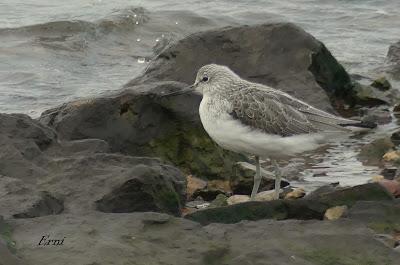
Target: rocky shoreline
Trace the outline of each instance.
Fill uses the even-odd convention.
[[[359,156],[364,163],[373,163],[383,168],[382,176],[374,176],[373,183],[348,188],[327,186],[308,194],[290,186],[290,180],[282,183],[282,200],[272,202],[268,192],[272,187],[270,179],[264,180],[258,202],[245,202],[254,171],[242,165],[252,159],[223,150],[212,141],[203,129],[198,117],[199,96],[185,95],[164,98],[162,93],[181,89],[193,82],[196,69],[211,62],[227,65],[244,78],[279,88],[320,108],[373,123],[386,124],[400,98],[398,91],[385,79],[378,79],[368,84],[363,80],[354,80],[336,60],[322,43],[297,26],[289,23],[272,23],[263,25],[231,27],[197,33],[173,43],[158,54],[142,75],[127,83],[119,93],[99,98],[70,102],[44,112],[38,120],[19,114],[0,114],[0,239],[0,265],[52,263],[58,264],[265,264],[266,259],[271,264],[397,264],[400,260],[400,201],[399,167],[398,133],[364,146]],[[65,237],[63,246],[48,248],[37,245],[41,238],[47,235],[56,239]],[[396,44],[389,52],[393,67],[400,63]]]

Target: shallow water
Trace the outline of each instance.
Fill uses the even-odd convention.
[[[117,89],[140,73],[158,50],[171,41],[196,31],[228,25],[251,24],[273,21],[290,21],[298,24],[325,43],[332,52],[350,73],[376,77],[378,68],[385,64],[385,58],[389,45],[400,39],[400,1],[396,0],[246,0],[201,1],[197,0],[183,1],[171,0],[167,1],[89,0],[52,1],[46,0],[1,0],[0,8],[0,112],[18,112],[38,117],[42,111],[68,101],[83,97],[97,96]],[[360,146],[381,134],[387,134],[390,128],[382,127],[380,131],[360,140],[351,139],[333,146],[324,153],[312,155],[311,168],[303,172],[305,181],[310,180],[311,186],[339,180],[345,185],[353,185],[364,182],[379,171],[376,167],[363,167],[356,158]]]

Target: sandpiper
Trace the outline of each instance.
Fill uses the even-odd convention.
[[[342,135],[357,127],[370,127],[361,122],[336,116],[316,108],[286,93],[268,86],[247,81],[241,78],[226,66],[211,64],[200,67],[194,84],[186,89],[170,94],[180,94],[195,91],[203,95],[199,110],[200,117],[204,128],[211,138],[224,149],[255,156],[256,166],[256,172],[251,197],[253,201],[261,183],[260,164],[260,157],[270,159],[275,171],[275,188],[274,197],[278,200],[281,180],[281,172],[276,160],[312,150],[329,141],[333,136]]]

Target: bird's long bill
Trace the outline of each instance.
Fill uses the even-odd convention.
[[[195,89],[196,84],[194,84],[190,86],[185,88],[178,91],[176,91],[168,93],[163,94],[162,96],[172,96],[186,94],[186,93],[193,92]]]

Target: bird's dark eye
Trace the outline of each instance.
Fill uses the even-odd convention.
[[[206,76],[204,76],[202,79],[203,82],[206,82],[210,79]]]

